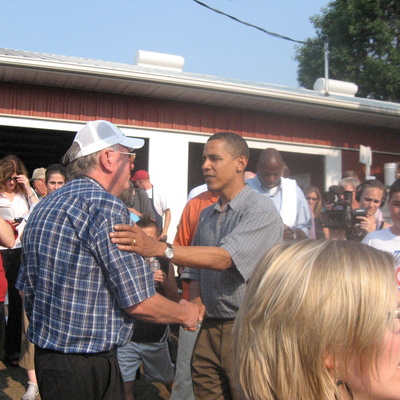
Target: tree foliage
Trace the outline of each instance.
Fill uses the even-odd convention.
[[[317,15],[310,18],[316,30],[316,37],[307,39],[306,44],[297,48],[295,58],[298,62],[298,81],[301,86],[312,89],[316,79],[324,76],[323,37],[327,34],[329,41],[329,78],[357,83],[359,89],[357,95],[363,97],[396,102],[400,102],[400,0],[334,0],[323,9],[321,15]]]

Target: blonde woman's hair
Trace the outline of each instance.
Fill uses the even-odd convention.
[[[346,366],[349,359],[357,360],[351,364],[365,377],[373,370],[379,353],[383,346],[383,338],[387,325],[394,322],[388,315],[397,308],[394,263],[391,255],[359,243],[347,241],[304,240],[296,243],[285,242],[278,244],[271,249],[256,269],[250,281],[245,299],[236,319],[233,331],[234,350],[239,384],[239,398],[254,400],[333,400],[335,394],[340,400],[335,375],[346,381],[347,371]],[[332,368],[328,368],[326,361],[329,357],[332,362]],[[368,379],[364,382],[368,388]]]

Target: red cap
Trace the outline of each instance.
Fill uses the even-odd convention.
[[[149,175],[147,171],[143,170],[138,170],[133,176],[131,179],[132,182],[135,182],[137,180],[149,180]]]

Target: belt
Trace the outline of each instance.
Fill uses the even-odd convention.
[[[51,349],[43,348],[40,347],[36,345],[35,347],[35,351],[37,351],[41,353],[42,354],[52,354],[69,355],[73,356],[74,355],[78,355],[87,357],[94,356],[101,356],[106,357],[110,356],[111,357],[115,356],[115,349],[108,350],[100,352],[92,353],[66,353]]]
[[[218,318],[208,317],[204,317],[203,321],[205,322],[208,321],[217,323],[221,323],[221,324],[233,321],[236,319],[234,318]]]

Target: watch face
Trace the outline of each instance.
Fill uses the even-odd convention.
[[[165,258],[169,259],[173,258],[174,254],[174,251],[171,245],[167,243],[167,247],[164,253]]]
[[[169,259],[171,259],[174,255],[174,253],[173,249],[168,247],[165,251],[165,257]]]

